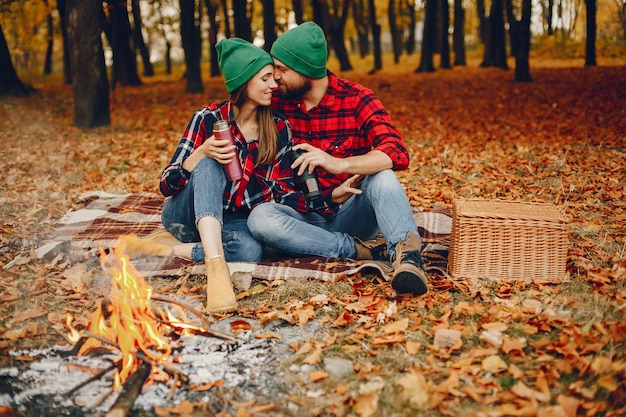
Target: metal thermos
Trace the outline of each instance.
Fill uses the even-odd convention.
[[[308,167],[301,176],[297,174],[299,168],[294,169],[296,181],[300,186],[305,195],[305,199],[310,202],[321,198],[322,194],[320,186],[315,171],[311,174],[309,172]],[[292,163],[300,156],[307,151],[301,150],[290,150],[290,158]]]
[[[238,149],[235,149],[235,155],[229,164],[225,164],[224,167],[226,177],[228,181],[233,181],[241,179],[243,175],[242,166],[239,157]],[[229,145],[235,145],[234,137],[231,130],[230,123],[225,120],[219,120],[214,123],[213,129],[213,133],[216,138],[222,140],[227,138]]]

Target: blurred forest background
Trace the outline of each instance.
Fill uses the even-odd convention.
[[[314,21],[324,28],[328,38],[331,59],[337,59],[339,71],[353,70],[352,60],[371,57],[371,74],[383,68],[383,55],[389,54],[393,57],[387,65],[407,65],[402,56],[415,56],[417,64],[406,71],[428,72],[473,64],[472,57],[482,67],[514,68],[514,81],[533,81],[529,61],[530,54],[554,58],[584,58],[584,66],[596,66],[598,57],[624,57],[626,41],[626,0],[264,0],[118,0],[98,2],[87,0],[0,0],[0,95],[22,95],[49,74],[62,74],[64,84],[74,84],[75,126],[92,127],[110,124],[108,92],[118,85],[141,85],[141,78],[171,73],[179,66],[186,81],[186,92],[203,92],[202,78],[220,76],[214,46],[223,37],[239,36],[269,50],[278,35],[304,21]]]

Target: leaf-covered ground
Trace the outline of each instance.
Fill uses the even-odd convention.
[[[557,61],[531,67],[533,83],[512,83],[512,72],[471,66],[424,75],[396,68],[367,76],[368,63],[356,63],[358,70],[343,74],[373,89],[388,109],[405,138],[412,156],[410,169],[399,174],[413,205],[421,207],[450,206],[457,196],[555,203],[564,207],[569,218],[568,282],[551,285],[493,280],[474,287],[442,277],[434,278],[431,293],[422,298],[393,297],[389,285],[364,275],[335,284],[283,282],[242,296],[240,315],[264,322],[280,320],[305,329],[310,320],[318,320],[327,330],[292,348],[294,352],[284,365],[310,365],[307,379],[298,374],[285,382],[291,403],[300,404],[300,415],[365,416],[462,415],[485,416],[617,416],[626,415],[626,82],[624,62],[585,69],[579,62]],[[72,127],[72,91],[53,77],[37,85],[38,93],[26,98],[7,98],[0,100],[0,170],[6,178],[0,193],[0,345],[3,365],[21,361],[6,353],[63,342],[65,312],[88,319],[99,296],[87,286],[70,285],[78,269],[61,258],[49,263],[34,259],[34,247],[83,192],[98,190],[110,192],[156,192],[160,171],[168,161],[191,114],[200,106],[226,97],[220,78],[206,79],[204,94],[184,94],[184,82],[175,76],[146,79],[142,87],[118,88],[111,93],[112,126],[86,131]],[[291,415],[285,399],[270,404],[242,403],[235,398],[223,415],[263,415]],[[193,277],[184,282],[164,279],[156,291],[203,296],[203,277]],[[328,356],[350,359],[355,372],[340,378],[327,374],[321,364]],[[207,409],[207,404],[190,404],[186,407],[159,411],[160,415],[187,415]],[[87,276],[102,274],[96,268],[83,272]]]

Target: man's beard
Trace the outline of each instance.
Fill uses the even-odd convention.
[[[308,79],[304,79],[302,83],[297,87],[290,87],[286,85],[279,81],[279,93],[280,97],[287,99],[300,98],[307,92],[312,88],[312,82]]]

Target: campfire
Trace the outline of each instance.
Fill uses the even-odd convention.
[[[231,343],[236,341],[234,337],[210,329],[203,314],[194,308],[180,302],[153,295],[152,288],[140,274],[133,268],[127,255],[120,249],[115,249],[110,269],[112,277],[111,295],[98,305],[91,319],[87,330],[80,331],[73,326],[73,317],[68,313],[66,323],[69,330],[68,340],[74,347],[67,353],[74,355],[90,355],[102,349],[118,353],[114,363],[106,372],[114,370],[114,375],[111,393],[122,389],[118,399],[109,412],[112,416],[127,415],[143,385],[163,381],[171,383],[171,388],[179,387],[189,382],[189,378],[173,365],[172,346],[183,334],[187,336],[196,335],[215,337]],[[172,308],[154,308],[154,301],[171,304]],[[186,311],[194,314],[201,324],[193,324],[187,315]],[[120,237],[117,247],[122,249],[124,240],[131,237]],[[111,259],[103,254],[103,265]]]

